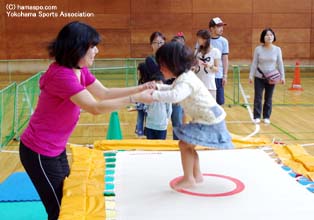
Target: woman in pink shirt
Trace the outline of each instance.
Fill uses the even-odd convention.
[[[58,219],[62,194],[63,182],[65,178],[69,173],[69,167],[66,155],[66,143],[78,121],[81,109],[93,114],[109,113],[136,101],[141,101],[142,94],[140,92],[154,87],[154,83],[147,83],[136,87],[120,88],[107,88],[103,86],[87,68],[93,64],[95,55],[98,53],[97,45],[100,41],[100,37],[96,30],[90,26],[80,22],[71,22],[62,28],[57,37],[48,47],[49,55],[55,59],[46,72],[40,79],[40,93],[38,103],[35,111],[31,118],[27,127],[21,137],[20,148],[20,159],[26,171],[30,177],[47,211],[49,220],[54,220]]]

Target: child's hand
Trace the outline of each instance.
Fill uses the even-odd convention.
[[[205,66],[206,67],[207,66],[206,62],[201,61],[203,60],[198,60],[199,66]]]
[[[147,82],[141,85],[140,86],[140,91],[143,91],[147,89],[156,89],[157,88],[156,83],[155,81],[149,81],[151,82]]]
[[[214,65],[212,65],[208,63],[201,61],[200,60],[200,65],[204,66],[206,68],[210,68],[208,69],[213,70],[214,69]]]
[[[200,67],[197,63],[197,65],[191,67],[191,69],[194,73],[198,73],[200,71]]]

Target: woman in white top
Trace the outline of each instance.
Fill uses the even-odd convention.
[[[158,90],[152,92],[150,97],[149,94],[145,101],[150,102],[156,101],[178,103],[183,107],[185,113],[189,115],[193,119],[190,123],[181,125],[174,130],[179,139],[179,145],[184,175],[182,179],[173,188],[179,190],[183,188],[189,188],[194,186],[195,184],[203,181],[203,177],[200,170],[198,154],[195,150],[196,145],[200,145],[204,146],[213,147],[220,149],[228,149],[233,148],[230,135],[226,127],[225,120],[226,114],[222,107],[220,107],[204,85],[196,75],[190,69],[195,60],[193,53],[187,46],[177,42],[171,42],[163,45],[156,53],[156,59],[160,66],[163,74],[166,79],[175,77],[176,78],[172,85],[158,84],[157,86]]]
[[[210,38],[211,38],[210,34],[208,30],[199,30],[196,35],[197,35],[197,41],[200,46],[198,48],[196,54],[197,62],[198,60],[197,65],[195,68],[195,72],[197,75],[205,85],[215,99],[216,99],[216,91],[215,74],[217,73],[219,66],[221,62],[221,52],[216,48],[212,48],[210,44]]]
[[[272,99],[275,86],[274,84],[270,84],[265,78],[262,73],[270,72],[278,69],[281,74],[281,79],[280,81],[283,85],[285,82],[285,75],[283,62],[281,48],[272,43],[276,41],[276,37],[274,31],[270,28],[265,28],[261,33],[260,37],[260,41],[263,45],[260,45],[255,48],[253,60],[250,71],[249,79],[249,83],[252,84],[254,79],[254,108],[253,115],[255,124],[260,122],[262,114],[265,124],[270,124],[270,118],[272,110]],[[262,100],[264,89],[265,91],[263,109],[262,106]]]

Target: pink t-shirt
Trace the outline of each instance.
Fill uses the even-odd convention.
[[[21,137],[22,142],[30,149],[40,154],[47,156],[57,156],[65,150],[68,139],[76,125],[79,119],[80,112],[80,108],[71,101],[70,97],[78,93],[94,82],[95,78],[86,67],[81,70],[81,83],[72,69],[52,63],[46,72],[40,79],[40,93],[36,109],[33,115],[32,115],[28,126]]]

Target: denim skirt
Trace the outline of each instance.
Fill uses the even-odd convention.
[[[208,124],[194,123],[184,124],[179,127],[174,127],[174,133],[177,135],[178,139],[190,144],[203,146],[212,147],[219,149],[233,149],[234,147],[232,143],[232,139],[230,134],[228,131],[224,120],[221,122],[216,124],[206,125]]]

